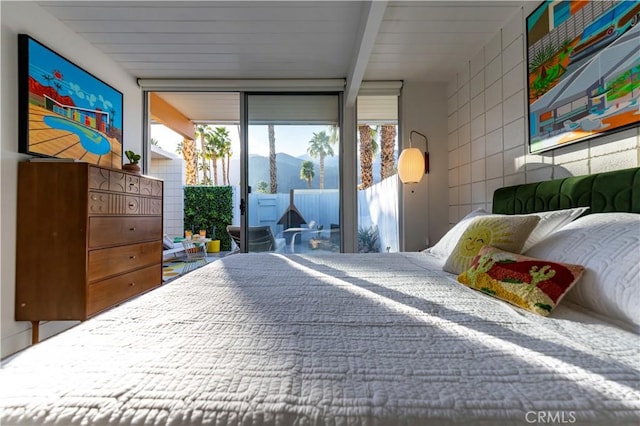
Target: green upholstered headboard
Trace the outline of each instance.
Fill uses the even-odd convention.
[[[633,168],[590,175],[580,176],[500,188],[494,192],[493,201],[493,213],[506,214],[520,214],[531,213],[577,207],[590,206],[587,213],[618,212],[627,212],[640,213],[640,168]]]

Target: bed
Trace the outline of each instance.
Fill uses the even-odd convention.
[[[459,283],[458,275],[442,270],[449,259],[442,255],[461,233],[462,220],[433,248],[420,253],[340,254],[311,256],[264,253],[230,255],[4,360],[0,375],[0,424],[103,425],[414,425],[468,424],[479,425],[550,423],[611,425],[640,423],[640,301],[640,168],[496,190],[493,214],[475,211],[466,216],[524,216],[545,210],[555,220],[557,210],[571,210],[573,216],[559,221],[526,250],[525,256],[552,257],[555,262],[585,262],[584,274],[548,316],[531,312]]]

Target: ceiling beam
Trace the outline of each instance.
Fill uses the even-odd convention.
[[[350,66],[347,78],[346,93],[346,102],[347,106],[351,106],[355,104],[356,97],[364,76],[366,70],[370,55],[374,47],[376,38],[382,22],[387,5],[387,1],[379,1],[375,0],[369,2],[363,6],[364,11],[358,34],[356,45],[352,56],[353,60]]]
[[[152,119],[161,123],[185,138],[193,140],[195,139],[195,130],[194,123],[190,120],[174,107],[155,93],[151,92],[150,95],[150,115]]]

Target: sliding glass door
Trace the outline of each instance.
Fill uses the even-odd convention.
[[[339,252],[341,248],[340,213],[340,112],[338,94],[283,94],[245,93],[246,145],[244,162],[246,169],[244,208],[246,217],[244,232],[247,243],[246,252],[269,251],[283,253],[316,253]]]
[[[399,226],[400,213],[399,208],[399,181],[397,175],[398,141],[398,95],[362,95],[357,98],[358,149],[358,252],[396,252],[400,250]]]

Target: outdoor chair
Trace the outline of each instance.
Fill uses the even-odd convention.
[[[280,252],[285,244],[284,239],[280,238],[275,238],[271,230],[271,226],[254,226],[248,228],[248,252],[266,252],[273,251]],[[236,226],[228,225],[226,229],[231,239],[240,247],[240,227]]]
[[[200,243],[189,240],[183,240],[182,244],[186,254],[186,258],[184,261],[185,264],[183,272],[184,273],[197,269],[199,266],[203,266],[207,264],[206,259],[206,246],[204,243]]]

